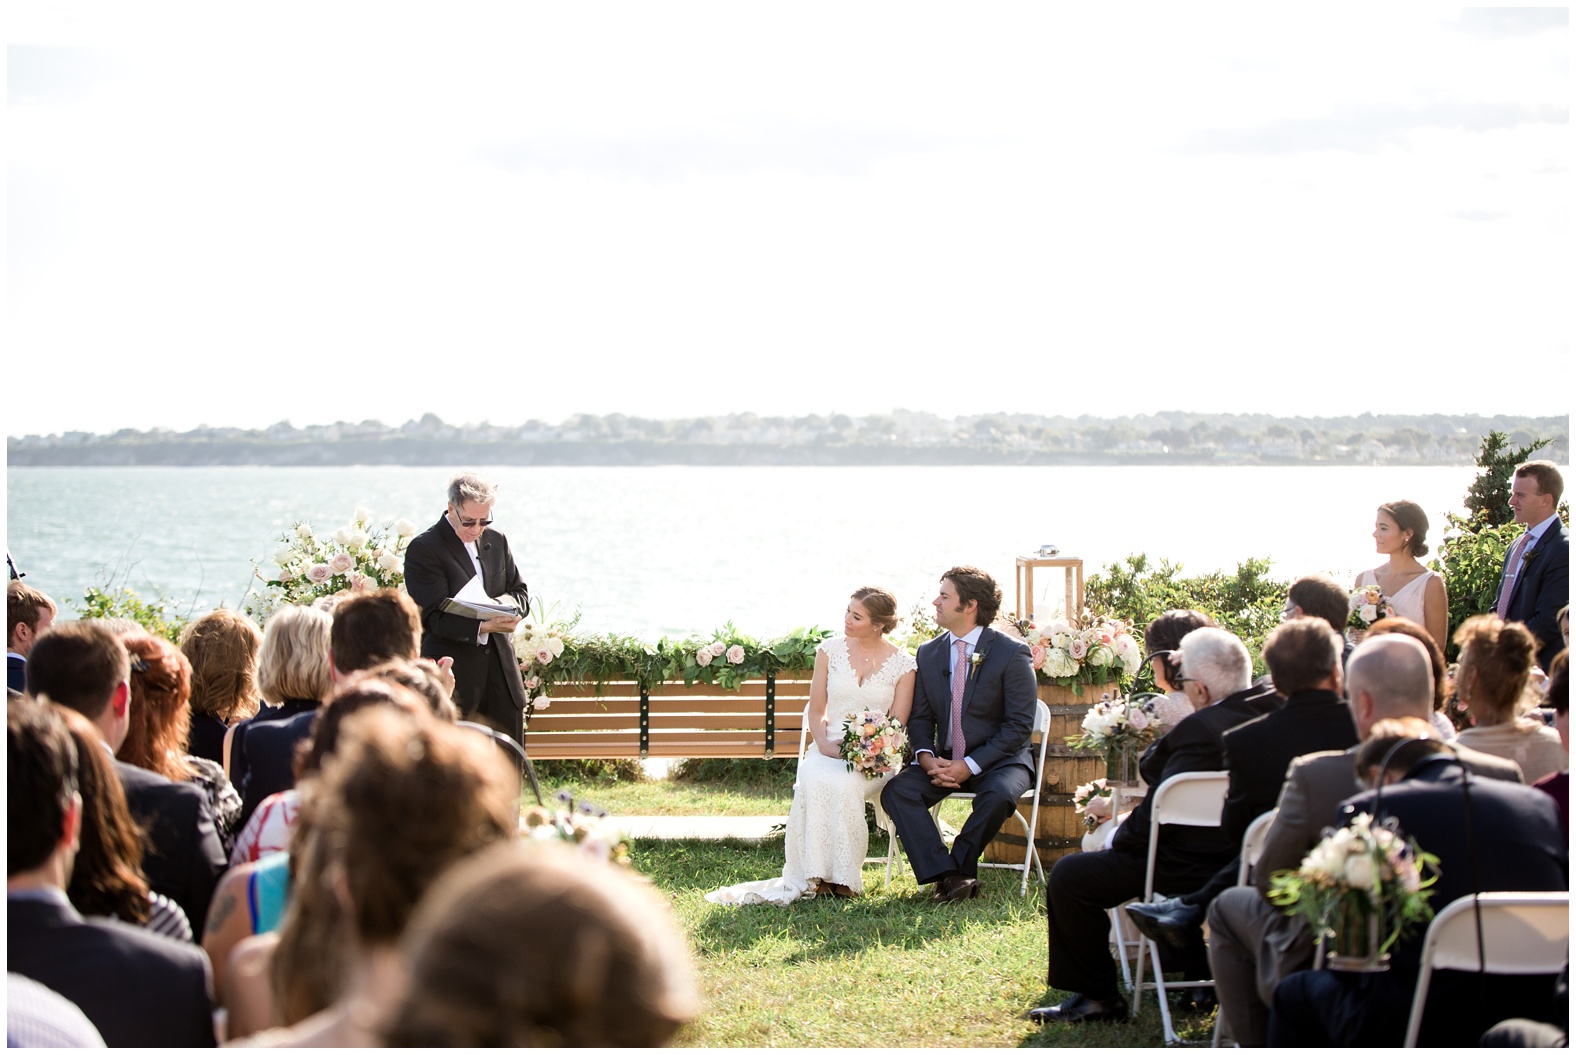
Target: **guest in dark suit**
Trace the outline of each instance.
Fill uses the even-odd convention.
[[[25,584],[19,578],[9,581],[7,591],[7,685],[10,690],[21,693],[25,691],[25,663],[33,642],[53,624],[58,610],[53,600],[41,591]]]
[[[421,610],[421,655],[435,659],[450,658],[455,682],[454,700],[464,720],[481,721],[521,741],[523,729],[522,713],[527,703],[512,639],[519,618],[499,616],[481,622],[441,610],[441,606],[479,574],[487,597],[511,597],[522,613],[528,610],[528,589],[517,568],[505,535],[490,528],[497,487],[472,473],[462,473],[449,482],[447,510],[437,523],[411,540],[405,556],[405,588]]]
[[[265,720],[263,713],[232,728],[229,754],[231,779],[243,799],[237,829],[241,830],[266,797],[295,786],[295,758],[297,746],[310,738],[317,711],[334,687],[329,660],[331,618],[327,612],[307,606],[286,606],[270,616],[265,626],[258,662],[259,687],[264,700],[272,703]]]
[[[174,782],[140,767],[114,760],[132,815],[146,830],[146,851],[142,865],[152,888],[182,907],[195,934],[202,926],[217,878],[227,865],[208,794],[192,783]],[[29,693],[81,712],[99,729],[106,750],[112,753],[126,740],[130,716],[130,657],[123,643],[110,631],[93,623],[75,622],[56,626],[34,644],[27,671]]]
[[[908,732],[916,760],[888,783],[881,793],[882,804],[892,819],[919,884],[936,883],[935,900],[956,901],[979,895],[978,858],[1033,782],[1033,761],[1029,748],[1037,695],[1029,647],[988,628],[1000,607],[1002,592],[991,577],[976,567],[957,566],[944,574],[934,603],[937,623],[945,632],[920,647]],[[953,791],[974,792],[973,809],[948,852],[928,810]]]
[[[1119,993],[1117,973],[1107,945],[1109,927],[1106,910],[1143,894],[1149,843],[1151,799],[1146,797],[1118,828],[1110,850],[1074,854],[1055,862],[1047,888],[1049,985],[1071,995],[1059,1004],[1030,1011],[1031,1020],[1070,1023],[1121,1018],[1127,1014],[1127,1003]],[[1237,637],[1215,627],[1191,631],[1181,642],[1182,686],[1198,709],[1148,748],[1140,761],[1140,773],[1152,791],[1177,773],[1223,770],[1224,732],[1274,710],[1281,702],[1272,690],[1250,686],[1252,668],[1247,649]],[[1156,853],[1156,891],[1190,891],[1198,888],[1236,855],[1237,847],[1220,829],[1173,826],[1162,829]]]
[[[1271,905],[1264,896],[1274,873],[1295,868],[1318,842],[1342,801],[1360,792],[1355,770],[1356,746],[1347,750],[1318,752],[1295,759],[1291,764],[1254,873],[1254,885],[1224,890],[1209,907],[1210,940],[1208,954],[1221,1010],[1231,1038],[1244,1047],[1264,1047],[1270,999],[1279,980],[1312,964],[1313,940],[1306,922]],[[1378,720],[1408,718],[1426,721],[1434,705],[1433,657],[1419,639],[1399,633],[1368,637],[1353,653],[1348,668],[1348,692],[1355,729],[1364,736]],[[1515,763],[1459,747],[1456,753],[1477,775],[1519,783],[1522,775]]]
[[[1429,901],[1436,911],[1475,891],[1563,891],[1568,889],[1568,850],[1551,799],[1530,788],[1502,781],[1467,779],[1443,743],[1430,739],[1421,721],[1379,722],[1358,756],[1359,774],[1387,787],[1348,799],[1332,822],[1344,826],[1359,812],[1396,820],[1402,834],[1439,859],[1439,876]],[[1268,1038],[1270,1046],[1398,1046],[1403,1039],[1420,964],[1425,928],[1420,926],[1391,948],[1391,970],[1374,975],[1335,971],[1305,971],[1289,976],[1275,991]],[[1554,976],[1483,976],[1444,970],[1431,983],[1419,1046],[1453,1046],[1478,1036],[1506,1017],[1532,1017],[1546,1010],[1552,999]],[[1383,775],[1376,771],[1385,757],[1393,759]]]
[[[47,705],[25,702],[8,708],[8,842],[7,969],[48,987],[79,1006],[110,1047],[189,1047],[214,1045],[208,961],[200,949],[112,920],[84,920],[71,906],[65,895],[82,820],[80,801],[76,800],[77,751],[57,714]]]
[[[1496,611],[1504,620],[1523,622],[1539,642],[1538,663],[1545,671],[1564,644],[1557,620],[1558,611],[1569,604],[1569,553],[1568,530],[1556,513],[1564,487],[1561,475],[1553,462],[1541,460],[1518,465],[1513,479],[1510,503],[1516,521],[1527,529],[1506,554]]]
[[[1220,827],[1226,839],[1239,846],[1248,826],[1259,816],[1276,806],[1289,765],[1298,756],[1319,751],[1348,749],[1359,740],[1349,706],[1341,696],[1343,638],[1322,618],[1298,617],[1281,624],[1265,641],[1264,656],[1276,691],[1287,700],[1279,709],[1229,730],[1223,736],[1225,768],[1231,773]],[[1238,861],[1236,856],[1203,887],[1181,897],[1129,905],[1126,910],[1140,931],[1153,939],[1182,948],[1202,941],[1204,915],[1214,898],[1237,883]]]

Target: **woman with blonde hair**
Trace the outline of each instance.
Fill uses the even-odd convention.
[[[1537,641],[1521,622],[1508,623],[1493,614],[1468,618],[1454,635],[1460,649],[1455,684],[1459,700],[1470,712],[1476,725],[1457,734],[1457,744],[1516,762],[1522,769],[1524,781],[1530,784],[1567,768],[1568,757],[1557,733],[1541,722],[1524,716],[1531,707],[1527,692],[1537,653]]]
[[[256,665],[261,633],[251,621],[237,612],[220,608],[187,625],[180,635],[180,649],[191,664],[191,697],[192,719],[189,752],[224,765],[223,746],[228,727],[256,713],[258,709]]]

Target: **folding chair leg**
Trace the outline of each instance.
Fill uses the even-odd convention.
[[[1153,940],[1143,939],[1150,955],[1154,973],[1154,986],[1162,1017],[1164,1045],[1172,1047],[1181,1041],[1174,1029],[1169,1008],[1169,1003],[1163,976],[1158,945]]]
[[[1125,926],[1121,918],[1121,905],[1109,910],[1111,921],[1113,939],[1117,960],[1121,969],[1123,986],[1131,994],[1134,990],[1133,976],[1130,969],[1127,951],[1128,944],[1125,937]]]

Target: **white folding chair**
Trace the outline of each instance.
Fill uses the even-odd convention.
[[[1260,815],[1250,824],[1244,834],[1241,848],[1237,881],[1238,886],[1248,885],[1252,879],[1253,873],[1263,852],[1269,829],[1278,813],[1278,807]],[[1221,1047],[1223,1041],[1231,1041],[1224,1031],[1225,1016],[1217,1010],[1216,1022],[1211,1042],[1211,1047]]]
[[[1033,786],[1018,801],[1013,816],[1024,829],[1026,844],[1025,856],[1022,863],[980,861],[978,867],[1021,870],[1020,897],[1026,894],[1031,862],[1043,886],[1045,876],[1035,843],[1035,838],[1049,735],[1051,716],[1048,706],[1037,699],[1033,730],[1041,735]],[[976,797],[973,792],[953,792],[933,805],[931,812],[938,829],[942,831],[939,813],[942,804],[948,801],[971,801]],[[1021,808],[1027,799],[1031,804],[1030,814],[1026,819]]]
[[[1404,1045],[1416,1047],[1433,971],[1440,969],[1510,975],[1554,974],[1569,960],[1569,892],[1490,892],[1458,898],[1438,912],[1427,929]]]
[[[1161,825],[1218,827],[1228,786],[1229,774],[1225,771],[1183,772],[1165,780],[1152,794],[1144,900],[1148,902],[1161,899],[1154,889],[1154,876]],[[1156,991],[1163,1023],[1164,1041],[1168,1046],[1181,1043],[1173,1028],[1166,991],[1167,985],[1189,988],[1214,985],[1213,979],[1190,980],[1168,983],[1164,980],[1158,944],[1140,934],[1139,943],[1148,951],[1154,974],[1153,982],[1144,982],[1144,959],[1141,951],[1137,958],[1133,988],[1132,1016],[1138,1016],[1143,991],[1150,988]]]
[[[883,828],[889,837],[885,857],[867,856],[864,860],[865,864],[885,862],[886,884],[891,886],[894,862],[896,858],[895,849],[897,838],[894,823],[888,818]],[[802,714],[801,729],[801,736],[798,754],[800,761],[804,758],[806,751],[812,742],[809,734],[810,704],[807,703]],[[797,780],[793,786],[797,792]]]

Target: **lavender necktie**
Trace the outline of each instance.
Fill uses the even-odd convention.
[[[967,642],[958,639],[955,643],[957,650],[957,655],[952,680],[951,704],[950,751],[954,762],[962,760],[966,753],[966,741],[964,737],[962,722],[962,709],[964,690],[967,673]]]
[[[1513,548],[1507,563],[1495,611],[1502,619],[1506,616],[1516,580],[1519,576],[1521,557],[1523,552],[1532,536],[1529,530],[1520,537]]]

